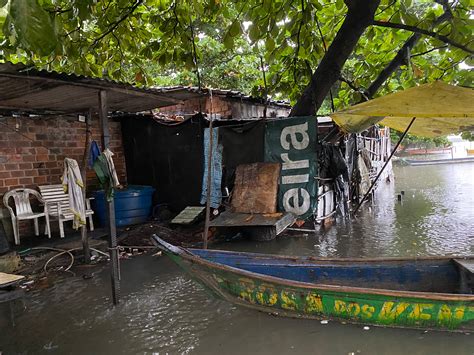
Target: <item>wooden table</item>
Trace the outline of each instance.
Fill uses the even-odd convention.
[[[246,228],[250,233],[251,238],[260,241],[264,241],[273,239],[289,226],[293,224],[297,219],[290,213],[262,214],[254,214],[240,213],[225,211],[210,222],[210,227],[235,227]]]

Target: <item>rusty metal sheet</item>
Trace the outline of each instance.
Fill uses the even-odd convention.
[[[36,113],[74,113],[87,112],[90,108],[97,109],[98,105],[98,92],[104,90],[108,92],[108,107],[110,112],[126,112],[131,113],[144,111],[165,106],[173,105],[182,101],[171,97],[159,90],[147,88],[139,88],[132,85],[99,78],[90,78],[84,76],[39,70],[19,64],[0,63],[0,110]]]
[[[280,173],[280,163],[255,163],[251,164],[245,164],[237,166],[232,202],[231,204],[234,212],[245,213],[277,213],[277,207],[278,181]]]

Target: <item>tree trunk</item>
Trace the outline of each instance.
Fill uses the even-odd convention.
[[[310,82],[297,102],[291,111],[289,116],[311,116],[315,115],[335,82],[339,79],[342,68],[348,58],[353,52],[358,41],[367,27],[372,24],[375,12],[381,0],[346,0],[345,2],[348,8],[348,12],[344,21],[336,36],[312,76]]]

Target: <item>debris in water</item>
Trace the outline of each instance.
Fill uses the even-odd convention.
[[[370,330],[370,327],[368,326],[364,326],[363,329],[366,330]]]
[[[46,350],[53,350],[58,348],[58,345],[53,345],[53,343],[51,342],[47,343],[49,344],[45,344],[43,348]]]
[[[154,254],[151,256],[162,256],[162,251],[159,251]]]
[[[324,324],[328,324],[329,321],[327,320],[321,320],[321,322],[319,323]]]

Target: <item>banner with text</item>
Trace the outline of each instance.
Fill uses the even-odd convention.
[[[292,118],[270,121],[267,122],[265,136],[265,161],[270,162],[281,162],[281,172],[279,188],[279,210],[293,213],[300,219],[306,219],[316,212],[317,204],[317,196],[318,186],[316,178],[318,169],[317,164],[316,146],[317,144],[317,117],[292,117]]]

